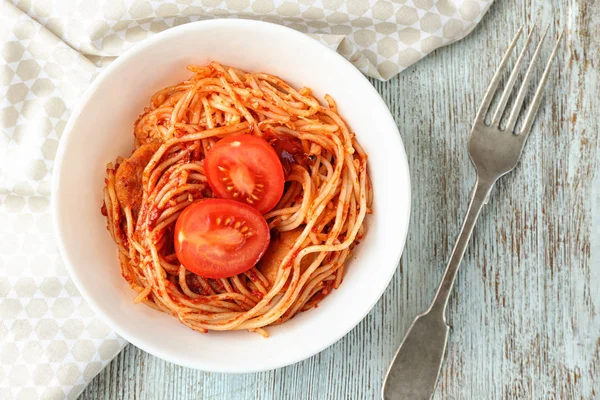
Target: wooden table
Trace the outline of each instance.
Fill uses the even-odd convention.
[[[551,78],[543,106],[517,170],[500,181],[480,219],[459,274],[449,309],[449,323],[452,327],[446,360],[436,394],[436,399],[591,399],[600,397],[600,117],[600,22],[600,3],[589,0],[497,0],[481,23],[467,39],[435,52],[388,83],[373,82],[396,119],[408,153],[413,185],[413,206],[408,239],[398,272],[380,301],[361,324],[340,341],[318,355],[290,367],[263,373],[244,375],[211,374],[179,367],[154,357],[130,345],[87,387],[81,399],[174,399],[178,400],[297,399],[378,399],[385,370],[414,316],[428,305],[457,235],[475,176],[466,151],[467,136],[479,102],[509,40],[522,23],[550,24],[552,38],[562,26],[567,36]],[[550,51],[549,40],[544,55]]]

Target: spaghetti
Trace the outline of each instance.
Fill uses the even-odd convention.
[[[283,323],[298,313],[314,307],[328,294],[342,283],[346,261],[365,230],[363,222],[371,207],[373,193],[367,171],[367,156],[338,113],[335,101],[327,94],[325,106],[319,103],[308,88],[294,89],[281,79],[265,73],[248,73],[213,62],[207,66],[187,66],[193,74],[190,79],[156,92],[134,126],[136,150],[131,157],[108,164],[106,171],[103,212],[107,219],[107,227],[118,248],[118,255],[123,277],[138,294],[135,301],[173,315],[190,328],[203,332],[210,330],[249,330],[267,336],[264,327]],[[212,195],[204,170],[204,156],[217,141],[225,136],[244,133],[264,137],[278,151],[286,174],[284,192],[278,204],[264,216],[272,232],[269,251],[256,266],[245,272],[229,278],[209,279],[193,274],[178,262],[173,245],[173,228],[180,213],[190,204]]]

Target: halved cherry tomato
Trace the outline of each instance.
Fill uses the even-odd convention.
[[[223,199],[209,199],[191,204],[181,213],[176,222],[174,236],[176,256],[186,269],[198,275],[208,278],[219,278],[230,277],[246,271],[254,266],[265,252],[269,244],[270,234],[267,222],[264,218],[255,208],[235,201]]]
[[[279,201],[283,193],[284,185],[284,175],[282,165],[276,152],[264,139],[248,134],[226,137],[215,144],[207,154],[204,165],[207,179],[216,197],[230,199],[245,203],[255,208],[262,214],[272,209]]]

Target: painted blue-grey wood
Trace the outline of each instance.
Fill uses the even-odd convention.
[[[565,27],[565,42],[552,75],[545,100],[519,168],[499,183],[481,217],[461,269],[449,308],[451,333],[447,356],[435,399],[591,399],[600,397],[600,83],[598,79],[600,64],[600,2],[591,0],[497,0],[483,21],[467,39],[434,53],[388,83],[374,82],[397,121],[409,158],[413,183],[413,209],[408,240],[398,272],[379,303],[359,326],[329,349],[301,363],[275,371],[246,375],[227,375],[206,373],[174,366],[129,345],[87,388],[80,399],[175,399],[179,400],[302,399],[378,399],[384,372],[413,317],[429,303],[458,231],[475,176],[466,152],[467,135],[479,101],[509,39],[522,23],[551,24],[551,34]]]

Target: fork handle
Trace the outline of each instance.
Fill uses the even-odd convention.
[[[484,178],[478,175],[472,194],[466,217],[455,245],[433,302],[427,310],[416,317],[398,350],[389,368],[384,381],[382,393],[383,400],[429,400],[433,395],[441,367],[446,347],[448,332],[445,315],[448,300],[457,272],[478,217],[483,206],[487,201],[487,197],[497,178]]]
[[[461,262],[471,237],[475,225],[482,209],[486,203],[490,192],[498,177],[489,178],[478,174],[476,182],[472,191],[471,198],[467,211],[466,216],[455,244],[441,281],[429,310],[430,311],[440,313],[445,322],[445,313],[450,294]]]

